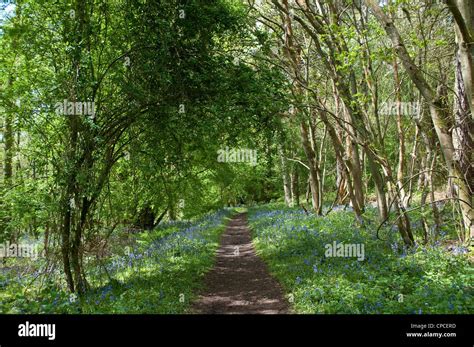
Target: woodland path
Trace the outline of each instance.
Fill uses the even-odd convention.
[[[256,254],[247,223],[247,217],[244,212],[233,217],[222,236],[214,267],[206,274],[205,281],[206,288],[192,305],[191,312],[201,314],[268,314],[289,313],[289,307],[279,283],[270,274],[266,265]]]

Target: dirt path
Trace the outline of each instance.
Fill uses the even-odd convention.
[[[232,314],[236,313],[247,314],[263,314],[288,313],[289,308],[280,285],[269,273],[266,265],[256,254],[247,224],[246,214],[238,214],[230,222],[221,238],[221,244],[217,252],[217,257],[215,266],[205,277],[206,290],[198,298],[191,308],[191,313],[210,314]]]

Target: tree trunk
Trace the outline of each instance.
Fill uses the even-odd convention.
[[[388,212],[387,201],[385,191],[385,185],[384,180],[379,168],[379,165],[377,165],[371,155],[368,154],[367,156],[369,167],[372,177],[374,181],[376,193],[377,204],[379,215],[380,220],[383,221],[388,218]]]
[[[299,194],[300,196],[299,185],[299,178],[298,169],[294,166],[290,177],[291,181],[291,188],[292,206],[298,206],[300,205]]]
[[[302,143],[307,160],[309,168],[309,182],[311,191],[312,205],[313,209],[317,215],[320,215],[322,211],[322,206],[320,205],[319,188],[319,168],[316,159],[315,153],[311,145],[309,138],[309,132],[306,124],[303,120],[300,124],[300,131]]]
[[[405,168],[405,139],[403,127],[402,117],[403,117],[401,105],[402,99],[401,101],[400,83],[398,71],[398,66],[397,57],[394,57],[393,66],[394,73],[395,91],[397,105],[396,109],[397,117],[397,132],[399,141],[398,154],[397,177],[397,185],[398,191],[400,195],[400,199],[404,207],[406,207],[406,195],[403,183]]]
[[[281,164],[281,170],[283,183],[284,193],[284,197],[286,206],[291,206],[292,202],[291,185],[289,171],[288,163],[286,158],[286,154],[284,150],[283,145],[281,145],[279,150],[280,154]]]

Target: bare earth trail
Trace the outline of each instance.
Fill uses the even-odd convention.
[[[197,299],[191,307],[191,312],[201,314],[266,314],[289,313],[289,308],[280,285],[269,273],[266,265],[256,254],[247,224],[246,214],[242,213],[235,216],[231,220],[221,238],[221,243],[217,253],[215,266],[206,274],[205,281],[206,289]]]

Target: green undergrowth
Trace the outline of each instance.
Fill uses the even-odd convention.
[[[474,277],[472,264],[469,260],[466,248],[459,246],[445,247],[453,233],[445,232],[438,242],[425,246],[419,245],[410,249],[404,247],[394,227],[386,226],[380,233],[384,241],[379,240],[376,236],[377,225],[375,211],[368,211],[365,216],[365,223],[362,227],[355,220],[353,211],[336,210],[323,217],[307,214],[302,209],[286,208],[278,204],[250,208],[249,221],[258,254],[268,263],[270,270],[285,288],[287,297],[297,313],[370,313],[409,314],[440,313],[474,313],[473,291]],[[326,257],[327,245],[333,245],[338,244],[364,246],[364,257]],[[416,230],[416,219],[413,224]]]
[[[49,271],[49,274],[38,279],[38,274],[45,270],[44,260],[40,259],[32,263],[20,263],[21,259],[2,270],[0,277],[0,312],[5,313],[160,313],[183,313],[187,311],[198,290],[202,288],[204,274],[212,267],[221,234],[233,210],[225,209],[207,215],[195,221],[167,223],[151,231],[138,234],[134,243],[122,249],[120,254],[114,254],[99,262],[90,260],[87,267],[88,278],[91,289],[85,294],[81,296],[72,295],[67,292],[59,269]]]

